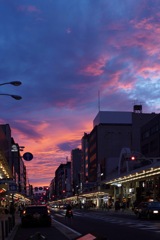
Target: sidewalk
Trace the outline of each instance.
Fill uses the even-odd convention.
[[[15,225],[11,233],[7,239],[4,240],[13,240],[15,235],[16,235],[16,233],[20,225],[21,220],[19,214],[18,212],[15,216]]]
[[[1,212],[0,217],[0,239],[3,240],[12,240],[14,238],[14,234],[15,235],[20,223],[20,218],[18,213],[15,214],[15,216],[14,220],[10,214],[2,214]]]

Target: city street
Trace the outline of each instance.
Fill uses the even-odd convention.
[[[159,95],[160,83],[160,51],[160,26],[159,22],[160,14],[160,0],[67,0],[1,0],[0,17],[1,40],[0,45],[0,71],[1,75],[0,86],[1,108],[0,127],[0,240],[132,240],[160,240],[160,99]]]
[[[160,220],[154,220],[150,221],[146,220],[138,220],[135,215],[129,212],[124,213],[120,212],[116,213],[112,211],[108,212],[107,211],[85,210],[74,210],[74,216],[73,220],[69,221],[64,216],[64,210],[53,212],[53,220],[51,228],[28,228],[24,229],[20,227],[14,239],[15,240],[28,239],[29,234],[32,235],[37,232],[41,232],[42,235],[46,236],[48,240],[58,239],[62,240],[69,239],[77,239],[88,234],[91,234],[99,239],[116,240],[118,239],[123,240],[143,240],[141,239],[150,240],[159,240],[160,236]]]

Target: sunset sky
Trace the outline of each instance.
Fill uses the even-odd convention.
[[[10,124],[13,139],[21,146],[25,146],[24,152],[31,152],[35,158],[29,162],[25,161],[30,184],[34,186],[48,186],[54,177],[55,171],[61,163],[66,163],[66,157],[70,160],[71,150],[80,146],[81,140],[84,132],[89,133],[93,127],[93,121],[99,110],[106,111],[132,111],[134,104],[143,104],[143,112],[154,112],[159,113],[160,106],[160,0],[154,0],[0,0],[0,83],[20,80],[23,84],[18,87],[9,85],[1,86],[0,93],[14,94],[22,96],[22,100],[17,101],[8,96],[1,96],[0,107],[1,111],[0,124]]]

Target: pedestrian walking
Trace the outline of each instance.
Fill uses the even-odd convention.
[[[12,201],[9,208],[9,212],[12,216],[13,215],[15,214],[15,210],[16,210],[13,202]]]

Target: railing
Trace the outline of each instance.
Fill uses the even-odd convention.
[[[3,240],[7,239],[9,235],[12,231],[15,225],[15,215],[1,215],[0,218],[1,216],[0,221],[0,239]]]

